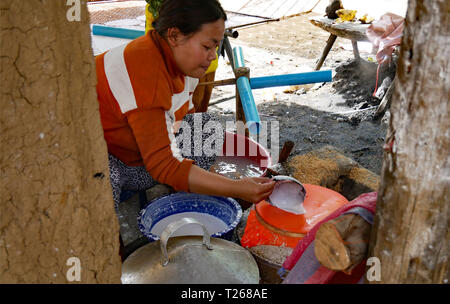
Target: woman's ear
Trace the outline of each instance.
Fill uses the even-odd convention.
[[[166,35],[168,44],[172,47],[175,47],[179,45],[182,37],[183,36],[179,29],[176,27],[172,27],[168,29]]]

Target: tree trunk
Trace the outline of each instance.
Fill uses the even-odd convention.
[[[0,266],[0,283],[120,283],[121,265],[119,254],[119,225],[114,210],[107,162],[108,158],[99,115],[95,86],[96,82],[95,64],[90,43],[89,19],[85,1],[74,1],[67,6],[67,1],[41,0],[2,0],[0,4],[1,24],[0,40],[1,80],[1,109],[0,113],[1,137]],[[77,18],[77,12],[80,19],[70,22],[71,17]]]
[[[386,141],[381,183],[379,191],[375,221],[372,231],[369,257],[377,257],[381,264],[381,283],[448,283],[448,250],[449,236],[448,231],[450,167],[449,168],[450,122],[448,101],[450,84],[449,72],[450,44],[449,21],[450,2],[446,0],[430,1],[410,0],[405,25],[393,98],[388,132]]]

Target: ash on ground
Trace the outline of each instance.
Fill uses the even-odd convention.
[[[347,116],[347,120],[354,125],[365,120],[373,120],[377,108],[394,78],[396,70],[396,65],[395,61],[383,64],[379,66],[378,77],[378,84],[377,81],[377,74],[378,64],[364,60],[350,60],[336,68],[336,74],[334,78],[332,87],[337,93],[342,95],[347,105],[356,111]]]

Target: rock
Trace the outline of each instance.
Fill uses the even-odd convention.
[[[381,85],[377,90],[374,96],[380,100],[383,98],[387,91],[389,87],[392,82],[392,80],[390,77],[386,77],[383,81]]]
[[[336,11],[343,8],[342,2],[339,0],[332,0],[334,1],[330,1],[330,5],[326,7],[325,13],[326,11],[326,16],[330,19],[337,19],[338,17]]]
[[[167,185],[163,184],[158,184],[146,190],[146,193],[147,201],[151,201],[155,199],[164,195],[170,194],[175,192],[175,190],[171,187]]]

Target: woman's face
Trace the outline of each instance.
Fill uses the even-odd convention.
[[[200,78],[204,75],[210,64],[216,57],[216,48],[223,38],[225,26],[223,18],[211,23],[203,24],[198,32],[185,36],[176,28],[169,29],[167,33],[167,40],[173,52],[176,63],[181,71],[188,76],[196,78]]]

